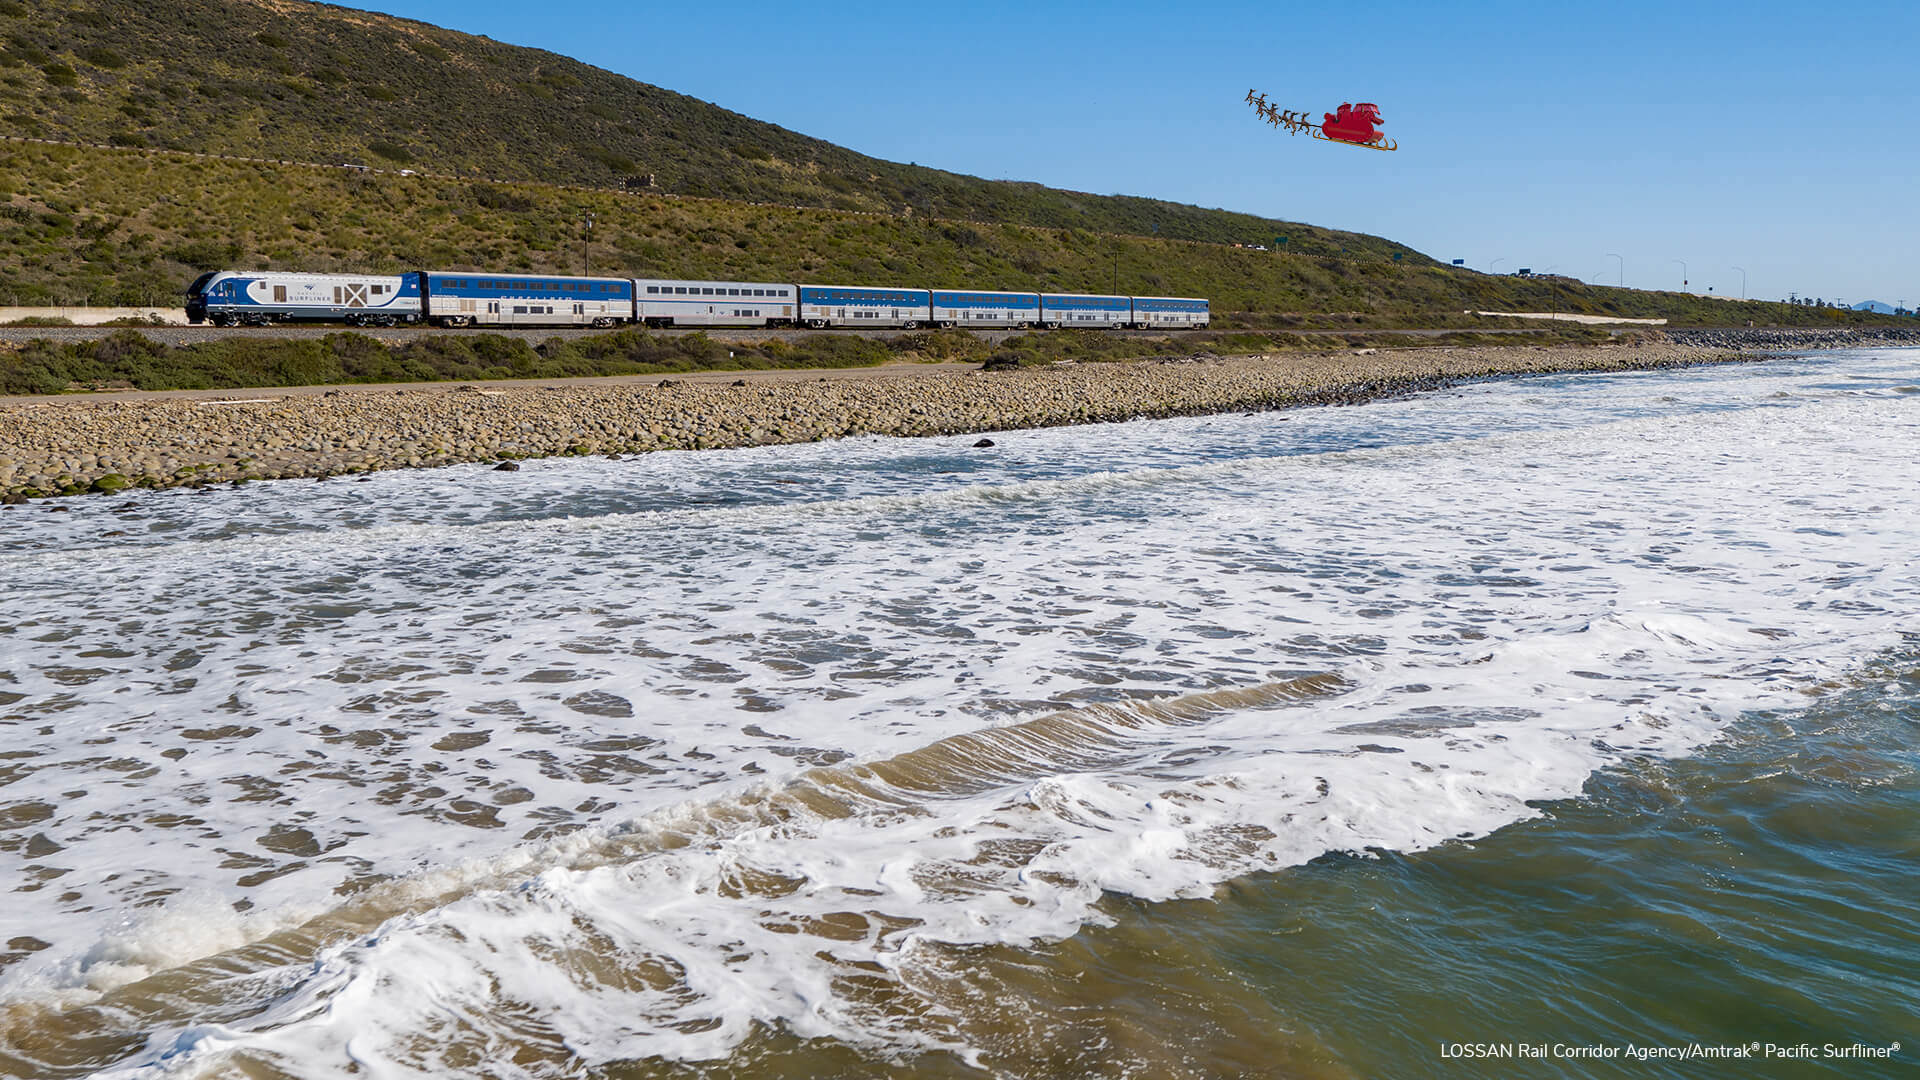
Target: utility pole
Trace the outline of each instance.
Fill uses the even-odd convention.
[[[582,264],[582,276],[589,276],[589,250],[591,230],[595,219],[593,213],[586,213],[583,217]]]

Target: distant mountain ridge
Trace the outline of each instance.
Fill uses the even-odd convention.
[[[639,185],[661,192],[771,203],[1112,232],[1221,243],[1263,243],[1287,234],[1293,250],[1432,265],[1425,256],[1382,238],[1139,197],[1089,195],[884,161],[542,50],[514,46],[406,19],[295,0],[0,0],[0,133],[286,159],[418,168],[482,178],[612,186]]]
[[[1851,310],[1872,312],[1882,314],[1893,314],[1897,310],[1894,306],[1875,300],[1868,300],[1852,305]]]

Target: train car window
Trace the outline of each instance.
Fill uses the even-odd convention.
[[[658,286],[647,286],[647,294],[658,294]]]

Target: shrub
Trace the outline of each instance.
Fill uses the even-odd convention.
[[[97,67],[109,69],[119,69],[125,67],[127,63],[126,58],[108,47],[89,47],[78,52],[79,58]]]
[[[478,205],[490,209],[504,210],[514,212],[525,212],[534,209],[534,204],[531,199],[489,184],[476,184],[469,188],[469,194]]]
[[[240,259],[242,252],[240,245],[233,241],[200,240],[186,243],[162,252],[165,258],[193,267],[198,270],[218,270],[232,265]]]

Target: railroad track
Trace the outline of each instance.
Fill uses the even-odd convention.
[[[132,327],[148,337],[174,345],[234,337],[297,339],[320,338],[343,331],[364,334],[383,341],[402,341],[426,335],[500,335],[536,342],[554,338],[577,338],[607,335],[617,330],[582,328],[492,328],[446,329],[431,327],[353,328],[330,324],[256,327],[223,327],[165,324]],[[651,334],[667,336],[704,333],[716,340],[752,343],[774,340],[793,341],[822,334],[887,339],[924,331],[835,329],[822,331],[799,328],[764,329],[746,328],[646,330]],[[0,327],[0,343],[19,344],[38,339],[67,343],[94,341],[129,327],[107,326],[58,326],[54,327]],[[1534,328],[1415,329],[1356,328],[1349,330],[1272,330],[1268,332],[1315,336],[1338,337],[1352,334],[1433,337],[1454,333],[1526,335],[1547,332]],[[1111,330],[1102,332],[1127,337],[1179,339],[1223,331],[1217,330]],[[992,344],[1032,331],[1020,329],[966,330]]]

